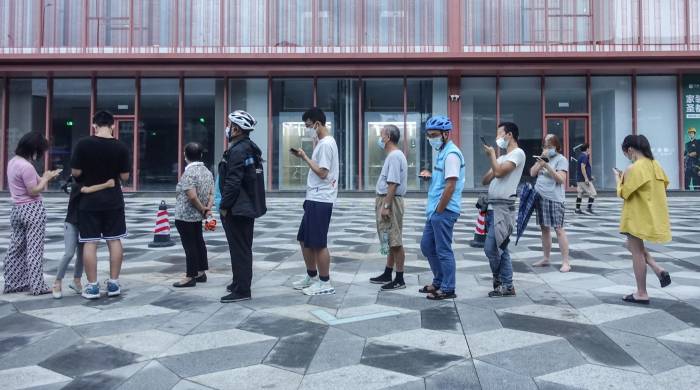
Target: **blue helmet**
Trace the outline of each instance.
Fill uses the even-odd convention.
[[[451,120],[447,117],[442,115],[437,115],[430,118],[426,121],[426,130],[430,130],[451,131],[452,129],[452,124]]]

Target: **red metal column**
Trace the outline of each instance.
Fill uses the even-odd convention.
[[[129,25],[128,46],[128,52],[131,53],[133,48],[133,44],[134,40],[133,41],[134,33],[134,0],[129,0]]]
[[[685,19],[684,23],[685,27],[685,39],[686,51],[690,51],[691,47],[690,42],[690,6],[689,4],[690,0],[685,0]]]
[[[545,87],[546,87],[545,80],[544,76],[540,76],[541,80],[540,84],[541,100],[542,125],[542,138],[546,137],[547,132],[546,127],[546,108]]]
[[[358,114],[357,139],[358,161],[358,178],[357,189],[362,191],[363,187],[363,151],[362,136],[365,126],[364,127],[363,104],[363,99],[364,87],[362,77],[360,77],[358,81]]]
[[[630,77],[632,77],[632,134],[637,134],[637,77],[635,73]]]
[[[177,149],[178,157],[178,181],[183,171],[183,156],[184,136],[183,132],[184,112],[184,79],[182,75],[179,78],[179,87],[178,110],[178,151]]]
[[[407,140],[408,136],[407,121],[407,113],[408,103],[407,98],[408,100],[407,93],[407,79],[405,76],[403,80],[404,81],[403,86],[403,136],[402,134],[403,142],[403,152],[407,155],[408,144]],[[369,132],[368,135],[369,138]]]
[[[447,0],[448,20],[448,36],[449,52],[454,55],[462,52],[462,28],[463,24],[461,19],[462,15],[462,0]]]
[[[0,176],[0,190],[4,190],[6,186],[4,186],[6,175],[5,171],[7,155],[8,121],[8,111],[9,79],[5,78],[0,81],[3,85],[4,92],[0,101]]]
[[[680,152],[684,150],[684,119],[683,90],[683,83],[682,85],[683,74],[679,73],[677,77],[677,105],[679,113],[677,124],[677,133],[678,153],[677,153],[679,164],[679,186],[681,190],[685,190],[685,181],[683,157],[683,153]]]
[[[500,76],[496,76],[496,121],[497,125],[500,123],[501,119],[500,120],[501,114],[500,93]]]
[[[46,81],[47,85],[47,92],[45,112],[45,137],[48,141],[49,145],[49,149],[45,152],[44,157],[44,172],[52,168],[50,165],[51,151],[52,140],[51,137],[52,134],[51,129],[52,98],[53,92],[53,79],[50,73]]]
[[[96,98],[97,92],[96,83],[97,85],[96,79],[94,74],[91,78],[91,86],[90,109],[90,124],[89,135],[93,135],[92,119],[95,113],[96,109]]]
[[[271,176],[278,174],[278,172],[272,172],[274,157],[273,138],[274,128],[273,130],[274,123],[272,117],[272,78],[268,75],[268,190],[272,189],[273,181]]]
[[[40,13],[39,28],[38,47],[39,49],[43,48],[44,44],[44,38],[45,20],[46,16],[45,14],[47,5],[45,4],[45,0],[41,0],[40,3],[40,8],[41,6]]]
[[[136,92],[134,105],[134,132],[132,148],[133,152],[132,157],[133,176],[132,180],[133,190],[138,192],[139,188],[139,178],[140,164],[139,160],[140,130],[140,108],[141,80],[138,76],[135,80]]]
[[[228,77],[224,77],[223,95],[223,112],[224,118],[223,123],[226,125],[228,119],[229,109],[229,86],[230,80]],[[224,150],[228,150],[228,138],[224,138]],[[268,174],[269,176],[269,169]],[[216,129],[215,132],[216,135]]]

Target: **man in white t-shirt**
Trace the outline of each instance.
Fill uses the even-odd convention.
[[[521,178],[526,159],[524,151],[518,145],[519,130],[516,124],[509,122],[504,122],[498,125],[496,144],[501,149],[505,149],[506,153],[497,158],[495,149],[488,145],[484,145],[484,150],[490,161],[491,168],[483,177],[482,184],[489,185],[488,196],[489,205],[486,219],[487,229],[487,235],[484,248],[485,253],[489,260],[493,276],[493,291],[489,292],[489,297],[506,297],[515,296],[515,291],[512,280],[512,263],[508,249],[509,237],[512,232],[514,223],[515,203],[517,196],[517,188]]]
[[[306,196],[304,204],[304,213],[297,236],[307,269],[307,275],[301,280],[293,283],[294,288],[300,290],[307,295],[335,294],[335,291],[330,281],[329,273],[330,263],[330,254],[327,247],[327,238],[333,205],[337,198],[339,170],[339,158],[337,145],[326,126],[326,117],[323,111],[318,108],[314,107],[305,112],[302,117],[308,132],[313,132],[318,139],[310,159],[301,148],[292,149],[292,153],[304,161],[310,168],[308,174]]]

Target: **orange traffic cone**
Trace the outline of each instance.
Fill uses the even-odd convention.
[[[487,233],[485,224],[486,212],[481,210],[478,215],[474,233],[474,238],[470,241],[469,246],[476,248],[483,248],[485,241]]]
[[[156,224],[154,230],[154,237],[153,242],[147,245],[152,248],[157,247],[166,247],[175,245],[175,242],[171,240],[170,233],[170,228],[169,217],[166,204],[163,199],[158,209],[156,220]]]

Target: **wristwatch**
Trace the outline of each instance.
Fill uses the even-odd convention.
[[[389,209],[391,208],[390,205],[387,204],[383,204],[383,208],[385,209]]]

